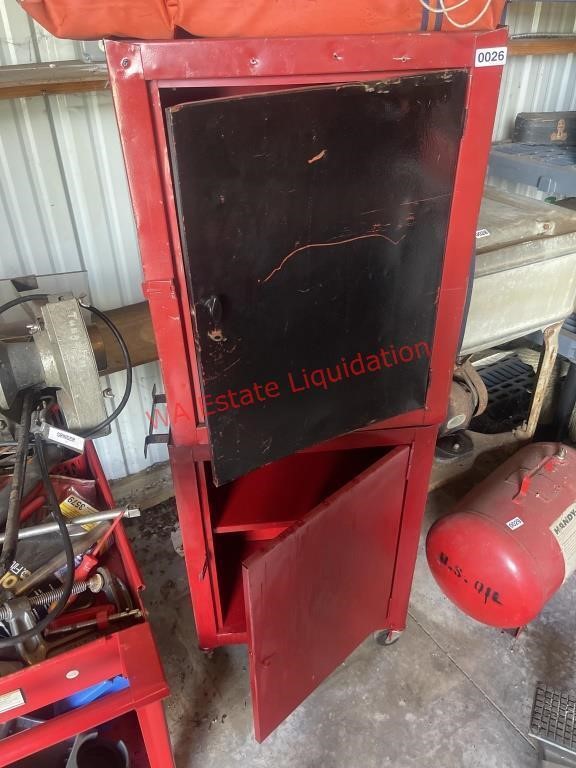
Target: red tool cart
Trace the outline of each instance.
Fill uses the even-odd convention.
[[[3,723],[36,716],[37,724],[25,730],[17,728],[15,733],[0,739],[0,766],[6,766],[73,738],[80,733],[103,725],[106,734],[125,743],[129,753],[131,766],[161,768],[174,765],[162,701],[168,694],[168,688],[140,595],[143,585],[139,571],[121,523],[115,528],[113,545],[102,556],[101,562],[127,586],[142,614],[139,623],[73,644],[71,649],[53,653],[44,661],[0,678],[0,730]],[[101,509],[116,507],[92,443],[87,443],[85,454],[59,466],[55,472],[59,475],[95,480]],[[121,689],[77,708],[59,708],[61,702],[90,687],[120,676],[125,679]]]
[[[474,238],[505,50],[505,30],[491,32],[229,40],[201,39],[161,42],[106,42],[107,55],[140,243],[145,288],[155,328],[171,425],[170,453],[199,642],[205,649],[227,643],[248,643],[256,736],[263,740],[371,631],[383,630],[390,639],[404,626],[437,428],[444,416],[467,292]]]

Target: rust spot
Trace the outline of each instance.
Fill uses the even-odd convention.
[[[568,135],[566,129],[566,122],[564,118],[560,118],[557,123],[556,130],[551,133],[550,138],[551,141],[566,141]]]
[[[222,330],[217,328],[212,330],[208,331],[208,335],[211,340],[215,342],[222,342],[226,340],[222,332]]]
[[[326,156],[328,150],[324,149],[308,160],[308,164],[312,164],[322,159]]]

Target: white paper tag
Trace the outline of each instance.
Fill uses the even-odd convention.
[[[16,690],[0,695],[0,713],[6,712],[21,706],[25,704],[25,700],[21,690],[17,688]]]
[[[505,64],[507,57],[507,47],[502,47],[480,48],[476,50],[475,57],[475,67],[502,66]]]
[[[564,511],[550,526],[550,530],[556,539],[563,555],[565,566],[565,575],[564,582],[576,568],[576,502],[567,507]]]
[[[85,443],[85,439],[81,437],[60,428],[49,425],[45,432],[45,436],[47,440],[67,447],[79,453],[83,453]]]
[[[524,525],[524,521],[520,518],[519,517],[515,517],[506,523],[507,527],[509,527],[510,530],[514,530]]]
[[[483,228],[476,231],[476,239],[482,239],[482,238],[490,236],[490,231],[484,228]]]

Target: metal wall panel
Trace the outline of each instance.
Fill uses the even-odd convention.
[[[141,300],[141,277],[136,238],[111,98],[107,92],[88,94],[0,101],[0,277],[87,269],[93,301],[104,309]],[[516,114],[521,111],[576,109],[576,56],[514,57],[506,66],[494,134],[496,140],[508,138]],[[142,455],[150,390],[154,382],[162,389],[158,365],[152,364],[135,369],[134,394],[111,437],[98,441],[98,449],[109,477],[120,477],[167,457],[164,447],[153,446],[147,462]],[[81,43],[56,39],[30,20],[14,0],[0,1],[0,64],[28,63],[82,58],[85,48]],[[514,2],[509,7],[507,20],[513,33],[570,33],[576,31],[576,3],[526,3]],[[114,374],[108,383],[117,394],[121,394],[124,374]],[[512,190],[538,197],[538,191],[514,186]]]
[[[494,133],[494,140],[503,140],[510,137],[516,114],[525,111],[576,110],[576,57],[572,54],[567,55],[527,56],[509,58],[504,71]],[[576,3],[516,3],[509,5],[507,20],[511,35],[528,34],[563,34],[576,33]]]
[[[509,58],[504,71],[493,137],[495,141],[505,140],[511,137],[515,118],[518,113],[534,111],[576,110],[576,55],[526,56]],[[507,22],[511,35],[531,34],[535,35],[576,33],[576,2],[514,2],[508,7]],[[501,189],[543,200],[547,195],[534,187],[506,182],[490,176],[489,183]]]
[[[111,95],[105,92],[0,101],[0,277],[70,271],[84,269],[88,272],[91,297],[96,306],[106,309],[142,300],[140,263],[135,230]],[[96,442],[107,476],[114,478],[138,471],[153,462],[167,459],[164,446],[152,446],[147,461],[143,456],[143,443],[147,428],[146,416],[153,384],[163,391],[158,364],[149,364],[135,369],[133,394],[111,435]],[[15,2],[0,3],[0,63],[7,64],[80,58],[80,44],[56,39],[32,23]],[[109,385],[117,396],[122,396],[125,374],[119,373],[102,380],[103,388]]]

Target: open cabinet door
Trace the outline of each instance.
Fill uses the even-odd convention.
[[[257,740],[262,742],[373,630],[385,629],[410,450],[409,446],[395,449],[310,512],[308,516],[275,540],[267,550],[245,560],[243,572],[255,733]]]

